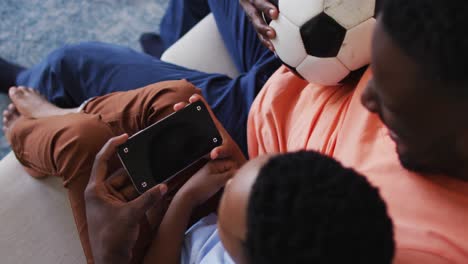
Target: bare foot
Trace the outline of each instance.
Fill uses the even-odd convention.
[[[14,125],[20,116],[19,112],[17,110],[13,104],[10,104],[7,109],[3,111],[3,131],[6,138],[9,144],[11,145],[11,130]]]
[[[21,86],[17,87],[11,87],[9,90],[9,96],[20,115],[31,118],[37,118],[53,116],[69,114],[70,113],[76,113],[78,108],[70,109],[66,109],[60,108],[54,105],[49,102],[35,90],[31,88],[28,88]]]
[[[10,145],[12,144],[11,137],[11,132],[15,124],[18,120],[20,118],[20,114],[16,108],[14,104],[10,104],[6,110],[4,110],[3,115],[3,128],[2,128],[5,136]],[[41,178],[47,176],[42,174],[28,167],[24,166],[23,167],[27,173],[36,178]]]

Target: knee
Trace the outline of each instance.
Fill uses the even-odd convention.
[[[182,81],[176,81],[176,85],[175,83],[174,86],[170,88],[171,92],[171,93],[168,94],[168,100],[172,105],[176,103],[183,102],[188,102],[188,100],[192,95],[197,94],[201,94],[201,90],[185,80],[180,80]]]
[[[192,84],[184,80],[178,81],[171,81],[155,84],[161,87],[158,89],[152,89],[152,87],[148,87],[148,96],[147,105],[146,109],[150,111],[146,115],[152,123],[172,113],[174,105],[181,102],[187,102],[192,95],[197,94],[201,94],[201,90],[197,88]]]
[[[82,173],[89,174],[91,170],[95,157],[100,150],[104,145],[113,135],[112,131],[108,125],[100,120],[99,116],[85,115],[78,115],[70,119],[56,135],[53,152],[57,174],[62,177],[65,181],[69,181]]]
[[[99,116],[93,115],[80,115],[75,118],[64,125],[62,130],[57,134],[60,139],[56,140],[63,144],[58,145],[58,150],[62,152],[69,150],[76,154],[85,154],[89,156],[95,156],[106,142],[113,136],[110,128],[106,123],[101,120]]]
[[[90,52],[94,52],[99,53],[99,50],[104,47],[100,47],[105,44],[103,44],[96,42],[84,42],[82,43],[65,45],[57,49],[52,52],[47,56],[46,61],[49,67],[53,69],[60,69],[65,66],[75,65],[82,60],[83,54]]]

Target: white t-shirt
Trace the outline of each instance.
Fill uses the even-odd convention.
[[[215,264],[219,263],[234,264],[234,262],[225,250],[219,238],[217,226],[217,216],[214,214],[210,214],[192,226],[186,233],[183,247],[181,255],[181,264]]]

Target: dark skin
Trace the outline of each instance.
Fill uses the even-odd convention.
[[[378,115],[384,124],[388,127],[390,136],[396,144],[396,150],[402,165],[406,168],[415,172],[433,174],[445,174],[459,179],[468,180],[467,162],[468,158],[468,123],[466,119],[466,102],[456,100],[444,93],[451,84],[439,82],[429,74],[413,59],[405,54],[401,48],[394,42],[380,19],[374,32],[372,58],[373,79],[369,84],[362,96],[362,103],[370,111]]]
[[[119,189],[120,185],[125,185],[127,175],[120,170],[112,174],[109,173],[109,168],[108,163],[116,154],[117,147],[127,140],[128,136],[125,134],[109,140],[98,154],[95,160],[89,182],[85,192],[86,209],[88,226],[89,237],[93,252],[93,257],[96,263],[130,263],[132,256],[132,249],[135,245],[139,234],[139,226],[142,220],[153,207],[160,202],[167,190],[166,185],[158,185],[130,202],[125,201],[115,194],[115,190]]]
[[[107,177],[113,178],[115,182],[124,181],[116,178],[125,178],[125,174],[121,172],[112,176],[107,170],[108,156],[97,156],[94,166],[102,169],[93,169],[93,174],[100,172],[99,177],[92,176],[86,192],[86,198],[88,226],[95,263],[129,263],[131,258],[131,250],[135,244],[139,221],[147,211],[146,207],[137,206],[132,202],[125,202],[124,199],[119,199],[106,182]],[[263,44],[273,52],[274,48],[270,40],[276,37],[275,31],[264,22],[261,12],[272,19],[277,19],[279,13],[276,7],[266,0],[239,0],[255,28]],[[246,160],[239,148],[212,114],[223,137],[223,145],[214,149],[210,154],[211,160],[231,160],[230,166],[239,167],[244,164]],[[125,142],[126,138],[114,139],[104,147],[101,152],[110,153],[115,152],[116,146]],[[145,261],[152,261],[152,255],[160,254],[158,243],[159,239],[155,238],[155,242]],[[155,186],[154,195],[151,195],[152,199],[159,197],[157,192],[163,193],[167,190],[167,186]],[[217,171],[216,167],[226,168],[224,163],[208,168],[204,171]],[[175,112],[182,109],[187,103],[182,102],[174,107]],[[121,216],[125,221],[114,221],[117,215]],[[194,204],[187,205],[187,211],[192,211]],[[130,212],[138,216],[136,220],[130,217]],[[187,223],[177,223],[177,227],[181,226],[186,227]],[[195,96],[190,101],[204,100]],[[104,232],[117,229],[121,232]],[[214,189],[222,188],[214,184]],[[227,180],[221,177],[220,183]],[[154,200],[153,206],[158,202]],[[170,256],[178,256],[176,253]],[[135,192],[133,189],[128,192]],[[181,217],[186,221],[186,217]]]
[[[167,185],[158,185],[138,197],[133,186],[129,185],[128,176],[122,169],[112,173],[109,168],[116,153],[117,147],[125,142],[129,138],[126,134],[110,139],[96,157],[89,183],[85,191],[86,208],[89,237],[93,252],[94,261],[98,264],[117,263],[130,263],[132,256],[132,250],[136,244],[141,221],[146,215],[153,214],[155,210],[160,213],[154,217],[158,223],[162,220],[156,235],[145,259],[145,263],[154,263],[158,260],[164,263],[179,263],[181,245],[193,211],[219,191],[234,174],[236,170],[246,162],[242,152],[210,110],[211,115],[223,139],[223,144],[210,152],[211,161],[193,176],[177,193],[173,199],[166,213],[158,209],[167,190]],[[207,104],[200,95],[193,95],[188,102],[182,102],[175,105],[173,110],[178,111],[182,109],[189,103],[193,103],[200,100]],[[123,197],[131,197],[130,203]]]
[[[241,6],[242,6],[253,25],[257,33],[259,38],[264,45],[272,51],[274,51],[274,47],[270,40],[275,38],[276,34],[275,30],[267,25],[263,18],[262,12],[267,17],[273,20],[277,20],[279,13],[278,8],[270,2],[266,0],[239,0]]]
[[[362,95],[362,103],[370,111],[378,115],[382,121],[389,129],[389,133],[396,145],[396,150],[403,166],[410,170],[426,173],[442,173],[463,180],[468,180],[468,123],[466,119],[466,103],[457,101],[447,96],[443,93],[450,84],[444,84],[432,79],[417,62],[405,54],[386,31],[382,21],[378,20],[373,40],[372,66],[374,77]],[[240,2],[252,21],[264,44],[268,47],[269,38],[266,32],[270,29],[263,21],[260,13],[271,8],[277,11],[267,0],[241,0]],[[97,256],[108,256],[118,248],[127,253],[131,245],[122,237],[115,237],[113,241],[122,241],[119,245],[108,244],[105,238],[95,237],[89,238],[102,245],[95,248]],[[223,158],[236,158],[245,161],[241,153],[232,141],[227,141],[225,145],[214,150],[211,154],[212,159]],[[224,219],[220,219],[221,237],[227,249],[233,256],[237,256],[236,241],[242,241],[242,236],[229,237]],[[100,226],[100,222],[89,219],[89,228]],[[187,222],[177,224],[182,234]],[[179,257],[179,252],[172,251],[170,255],[175,258]],[[191,211],[194,205],[181,205],[186,206],[187,211]],[[186,104],[182,103],[174,108],[179,109]],[[95,218],[101,218],[106,216],[97,214]],[[228,177],[219,179],[222,184]],[[213,189],[219,189],[218,181]],[[183,217],[188,222],[188,214]],[[166,253],[158,250],[156,245],[156,252]],[[238,162],[236,166],[240,165],[244,162]],[[180,241],[184,237],[179,235]],[[195,98],[191,100],[201,100]]]

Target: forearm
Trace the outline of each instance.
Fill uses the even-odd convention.
[[[159,227],[156,235],[147,254],[146,254],[144,262],[146,264],[163,263],[180,263],[180,259],[181,251],[185,236],[185,234],[194,206],[189,199],[185,198],[179,192],[174,198],[169,207]]]

